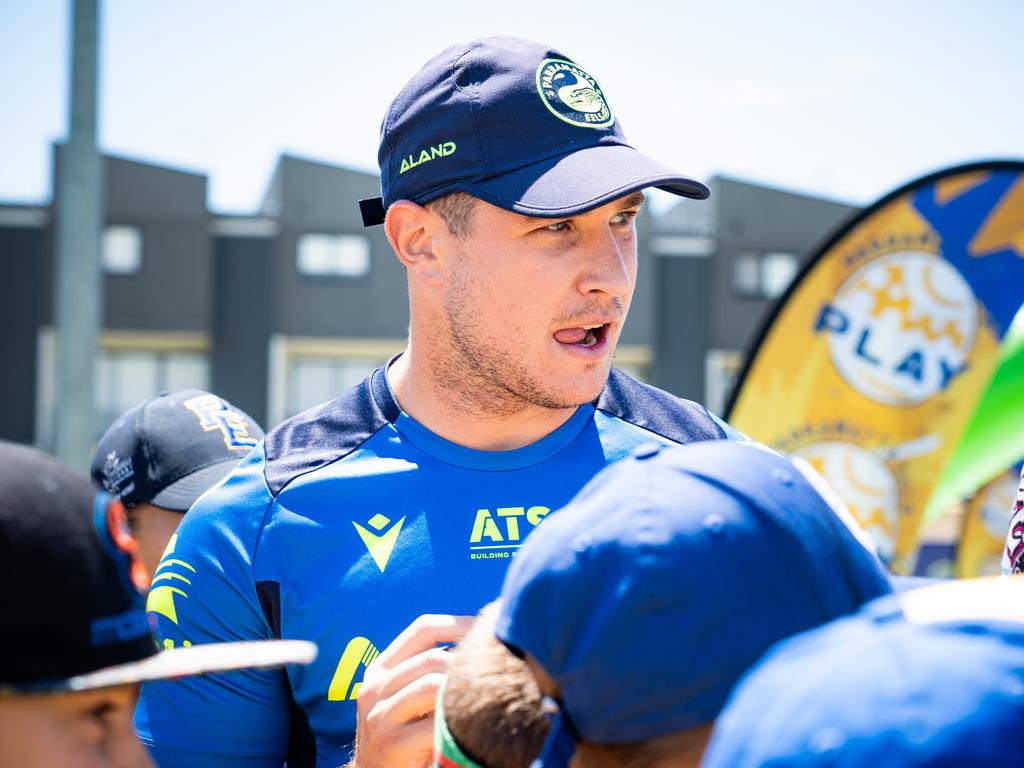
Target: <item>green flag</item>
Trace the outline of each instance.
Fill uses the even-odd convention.
[[[996,371],[971,418],[926,507],[924,520],[932,520],[953,503],[972,497],[976,491],[999,474],[1024,459],[1024,307],[1022,307],[1002,342]]]

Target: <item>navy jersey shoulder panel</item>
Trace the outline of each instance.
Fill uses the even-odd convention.
[[[703,440],[723,439],[727,434],[704,407],[694,402],[680,398],[652,386],[639,382],[613,367],[606,385],[595,405],[597,409],[678,443],[688,443]]]
[[[389,388],[383,366],[377,369],[365,380],[333,400],[304,412],[286,421],[267,434],[265,440],[266,467],[265,474],[268,488],[274,497],[297,476],[316,470],[348,455],[386,424],[395,422],[401,411]]]

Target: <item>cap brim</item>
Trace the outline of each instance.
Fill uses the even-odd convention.
[[[168,485],[152,498],[149,503],[162,508],[174,511],[186,512],[200,496],[228,475],[239,463],[244,456],[240,455],[237,459],[230,459],[210,465],[183,477]]]
[[[415,199],[422,204],[450,192],[463,191],[501,208],[528,216],[550,218],[580,214],[634,192],[653,187],[678,195],[695,199],[706,199],[710,194],[709,188],[701,182],[679,173],[626,145],[606,144],[586,148],[535,163],[510,173],[473,183],[463,181],[453,182],[428,191]],[[385,222],[386,209],[380,197],[359,201],[364,226],[373,226]]]
[[[910,591],[948,582],[950,579],[945,579],[929,577],[913,576],[889,575],[889,580],[894,593],[904,593]]]
[[[142,682],[178,678],[193,675],[234,671],[243,669],[275,667],[291,664],[308,664],[317,656],[317,647],[313,642],[298,640],[268,640],[241,642],[207,644],[158,652],[142,660],[108,667],[92,672],[60,680],[21,686],[4,686],[5,692],[22,693],[51,693],[84,691]]]
[[[459,183],[462,189],[496,206],[525,215],[547,218],[580,214],[642,189],[656,187],[680,196],[701,199],[709,197],[710,189],[702,183],[679,173],[626,145],[598,145],[536,163],[507,174],[474,184]]]

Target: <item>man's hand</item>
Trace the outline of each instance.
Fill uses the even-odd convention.
[[[348,765],[360,768],[426,768],[432,764],[433,718],[437,693],[443,681],[450,657],[447,651],[437,647],[437,643],[455,643],[463,638],[476,617],[427,614],[416,618],[366,669],[357,697],[357,728],[354,760]]]

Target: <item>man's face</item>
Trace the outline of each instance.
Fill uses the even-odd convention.
[[[112,688],[80,693],[0,697],[0,768],[108,768],[152,768],[152,764],[145,750],[138,741],[132,727],[132,715],[137,695],[137,686],[120,686]]]
[[[445,362],[454,372],[493,390],[495,407],[499,412],[530,404],[547,408],[570,408],[596,399],[607,380],[615,348],[630,304],[636,280],[637,250],[634,220],[644,200],[638,192],[581,215],[559,219],[529,218],[477,201],[469,234],[457,244],[449,267],[444,299],[447,323],[456,359]]]

